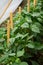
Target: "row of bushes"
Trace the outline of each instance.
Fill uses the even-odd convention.
[[[0,65],[43,65],[42,61],[43,63],[43,56],[42,58],[43,54],[43,10],[42,6],[41,8],[42,4],[41,0],[37,0],[37,5],[36,3],[35,9],[33,5],[33,0],[31,0],[30,5],[30,12],[27,11],[27,5],[25,6],[20,15],[18,12],[17,12],[15,16],[14,18],[13,16],[13,22],[14,26],[12,30],[11,28],[10,35],[9,43],[7,43],[7,28],[5,27],[1,27],[0,30]]]

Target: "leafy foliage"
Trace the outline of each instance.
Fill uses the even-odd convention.
[[[0,65],[31,65],[29,64],[34,65],[41,65],[39,59],[40,61],[39,57],[40,53],[43,53],[43,11],[41,7],[41,3],[42,5],[41,1],[38,0],[38,2],[36,6],[36,8],[34,8],[33,3],[33,1],[31,1],[30,8],[30,12],[27,12],[27,6],[25,6],[21,13],[21,14],[20,16],[18,12],[15,16],[16,17],[13,17],[14,28],[11,30],[10,35],[10,40],[9,38],[10,42],[11,43],[7,44],[7,29],[5,28],[0,28]]]

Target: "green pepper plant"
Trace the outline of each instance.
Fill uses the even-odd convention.
[[[33,2],[32,0],[30,3],[30,12],[27,12],[27,5],[25,6],[20,15],[18,12],[15,16],[16,17],[13,17],[14,28],[12,30],[11,28],[10,37],[9,41],[10,39],[10,41],[7,47],[7,40],[6,42],[7,38],[7,34],[6,30],[8,29],[4,28],[0,28],[0,65],[43,65],[42,61],[43,63],[43,57],[42,59],[43,53],[43,11],[41,5],[42,5],[41,1],[38,0],[36,7],[34,9]]]

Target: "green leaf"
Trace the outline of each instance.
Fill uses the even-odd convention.
[[[29,48],[31,48],[35,50],[42,50],[43,48],[43,44],[36,42],[31,42],[33,41],[29,42],[26,46]]]
[[[13,65],[20,65],[18,63],[14,63]]]
[[[35,12],[31,15],[34,17],[39,17],[41,15],[39,14],[41,13]]]
[[[27,14],[29,13],[25,10],[23,10],[21,11],[25,14]]]
[[[42,22],[42,19],[41,18],[37,18],[38,21],[41,22]]]
[[[25,18],[28,23],[32,23],[32,22],[31,18],[26,16],[26,18]]]
[[[32,61],[32,65],[39,65],[36,61]]]
[[[33,38],[35,36],[33,35],[30,36],[26,39],[29,40]]]
[[[35,45],[35,49],[38,50],[42,50],[43,48],[43,44],[36,42]]]
[[[4,31],[2,32],[6,31],[6,29],[2,27],[1,26],[0,31]]]
[[[23,28],[29,28],[29,24],[27,23],[25,23],[20,26]]]
[[[28,48],[35,48],[34,44],[32,43],[30,43],[26,45]]]
[[[29,65],[25,62],[21,62],[20,65]]]
[[[13,34],[18,28],[19,27],[15,27],[12,31]]]
[[[40,33],[40,29],[34,24],[32,26],[31,24],[31,29],[33,32]]]
[[[7,54],[10,56],[15,56],[15,53],[10,53],[12,54]]]
[[[0,43],[4,42],[6,40],[4,39],[0,39]]]
[[[15,23],[15,25],[19,25],[20,21],[21,20],[17,20]]]
[[[4,47],[2,46],[0,46],[0,50],[4,50]]]
[[[15,24],[15,21],[17,21],[19,16],[18,11],[15,16],[14,18],[13,16],[13,20]]]
[[[23,36],[23,35],[19,33],[18,32],[15,38],[15,39],[20,38],[24,37]]]
[[[8,54],[4,55],[1,57],[0,58],[0,64],[3,60],[4,62],[7,58],[8,60],[8,55],[6,55]]]
[[[28,36],[28,33],[24,35],[23,34],[22,39]]]
[[[17,57],[20,57],[24,55],[24,49],[22,50],[17,52]]]
[[[41,24],[38,22],[33,23],[39,28],[41,27]]]
[[[10,43],[13,44],[15,40],[15,38],[10,38]]]
[[[20,63],[21,62],[20,58],[18,58],[14,61],[17,63]]]

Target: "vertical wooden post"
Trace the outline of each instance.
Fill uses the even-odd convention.
[[[10,24],[12,30],[13,28],[13,15],[11,11],[10,13]]]
[[[30,12],[30,0],[27,0],[27,11]]]
[[[34,0],[34,9],[36,6],[37,0]]]
[[[21,5],[19,8],[19,13],[21,16]]]
[[[10,26],[9,21],[8,19],[7,26],[7,43],[9,43],[10,33]]]

